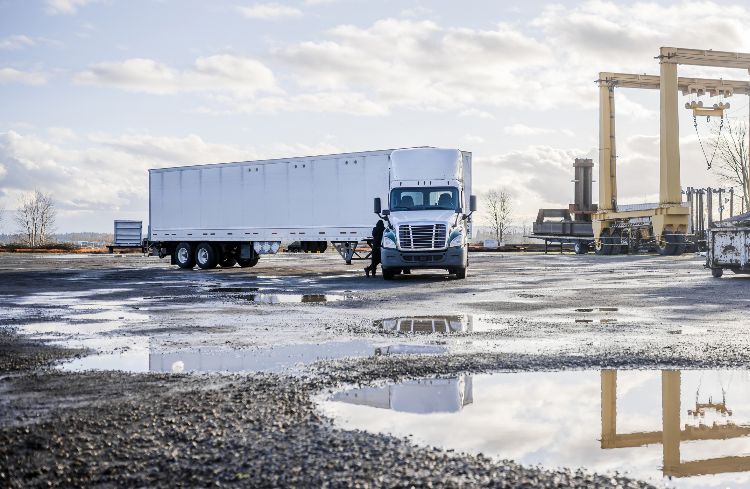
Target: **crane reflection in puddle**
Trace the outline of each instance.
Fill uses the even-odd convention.
[[[709,412],[713,412],[726,419],[723,423],[714,421],[710,426],[701,422],[696,426],[685,423],[684,428],[680,426],[681,402],[681,372],[677,370],[661,370],[662,431],[637,432],[623,434],[617,432],[617,370],[601,370],[601,449],[609,449],[638,447],[662,443],[663,459],[662,471],[665,476],[678,478],[714,474],[750,471],[750,456],[729,456],[682,462],[680,448],[682,442],[708,440],[726,440],[750,435],[750,424],[738,425],[728,419],[733,413],[726,405],[725,391],[721,402],[716,403],[711,397],[706,403],[700,403],[697,392],[695,408],[687,410],[687,414],[698,421]]]

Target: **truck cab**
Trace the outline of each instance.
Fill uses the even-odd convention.
[[[454,149],[422,148],[394,150],[390,155],[388,208],[383,210],[380,198],[375,198],[375,211],[387,222],[381,245],[382,275],[387,281],[400,273],[415,269],[443,269],[459,278],[465,278],[468,265],[468,241],[472,234],[471,213],[476,209],[476,198],[471,195],[471,154]]]

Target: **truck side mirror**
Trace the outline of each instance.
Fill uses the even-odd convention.
[[[477,196],[475,195],[471,195],[470,198],[470,212],[475,212],[477,209]]]
[[[390,210],[386,209],[382,210],[382,214],[385,218],[386,217],[390,215]]]
[[[377,198],[374,198],[374,213],[379,214],[381,213],[382,207],[381,200],[379,197],[375,197]]]

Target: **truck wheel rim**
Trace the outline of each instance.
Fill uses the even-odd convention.
[[[178,252],[178,260],[182,263],[187,263],[188,259],[188,253],[187,249],[183,248],[179,248],[181,249]]]
[[[200,249],[198,253],[198,257],[197,255],[198,260],[201,264],[205,264],[206,263],[208,258],[208,254],[207,250],[203,249]]]

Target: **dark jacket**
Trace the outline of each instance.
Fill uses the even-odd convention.
[[[373,250],[381,248],[384,231],[384,226],[380,220],[379,222],[372,230],[372,235],[373,239],[372,248]]]

